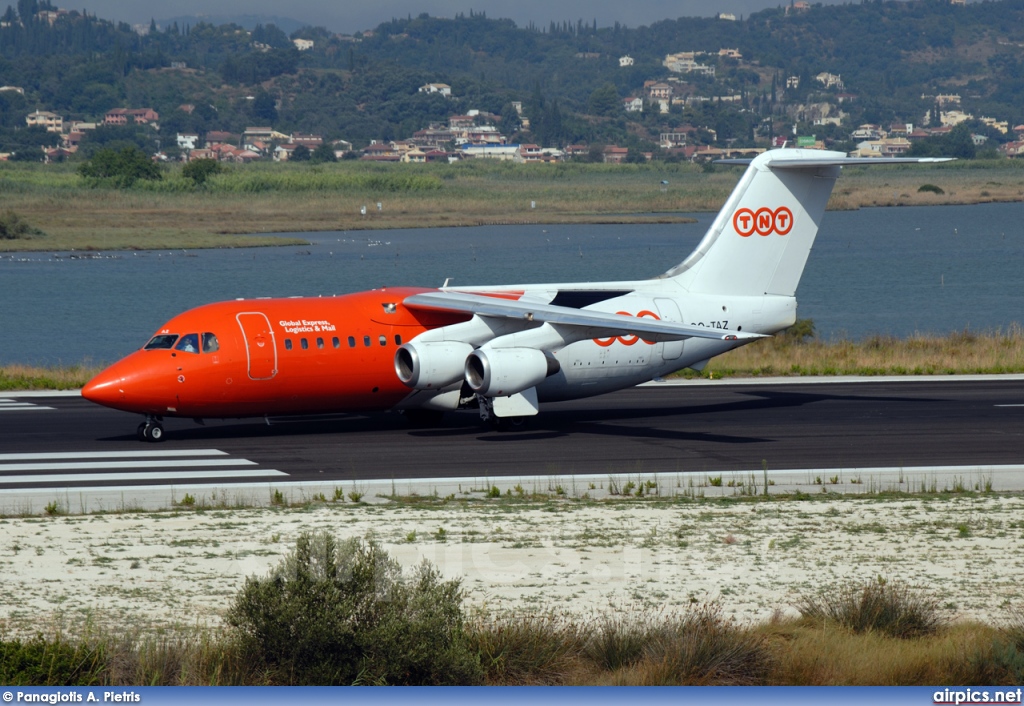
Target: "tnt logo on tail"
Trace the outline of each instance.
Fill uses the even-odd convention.
[[[748,208],[739,208],[732,218],[735,231],[742,237],[748,237],[756,233],[761,236],[767,236],[773,233],[784,237],[791,231],[793,224],[793,215],[789,207],[781,206],[774,210],[766,207],[759,208],[756,212]]]

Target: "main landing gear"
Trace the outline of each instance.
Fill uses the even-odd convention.
[[[164,431],[161,418],[151,415],[147,415],[146,420],[139,425],[137,429],[137,436],[140,441],[150,442],[154,443],[162,441],[164,437]]]
[[[478,396],[480,418],[494,431],[500,432],[521,431],[526,429],[530,418],[526,416],[519,416],[499,417],[495,414],[494,409],[493,399]]]

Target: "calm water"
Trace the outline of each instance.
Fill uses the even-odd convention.
[[[688,225],[522,226],[300,234],[316,244],[306,247],[102,254],[78,260],[73,253],[35,253],[0,256],[0,362],[43,364],[112,361],[141,346],[164,321],[187,308],[212,301],[242,297],[335,294],[388,285],[440,286],[447,277],[457,285],[633,279],[656,275],[681,261],[698,243],[714,214],[688,214],[699,220]],[[1024,321],[1024,204],[993,204],[975,206],[872,209],[827,213],[798,291],[799,315],[814,319],[820,335],[858,338],[875,333],[903,335],[919,332],[943,333],[964,328],[989,329]]]

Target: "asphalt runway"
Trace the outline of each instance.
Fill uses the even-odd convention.
[[[135,428],[142,418],[98,407],[76,396],[18,397],[14,392],[0,399],[0,490],[202,484],[323,482],[527,476],[578,476],[620,473],[704,473],[797,469],[1018,465],[1024,463],[1024,378],[1008,376],[965,381],[929,380],[795,383],[776,381],[738,384],[650,385],[584,400],[542,406],[541,414],[523,431],[495,432],[482,425],[475,413],[452,413],[436,428],[412,429],[400,415],[344,416],[329,420],[296,420],[267,425],[261,420],[209,421],[202,427],[189,420],[166,420],[166,441],[152,445],[136,441]]]

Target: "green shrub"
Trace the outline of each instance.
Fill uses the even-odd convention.
[[[28,238],[34,235],[43,235],[44,233],[40,230],[31,226],[12,210],[10,208],[0,216],[0,240],[11,240],[15,239]]]
[[[160,169],[139,147],[129,146],[119,150],[108,148],[100,149],[86,162],[81,165],[78,170],[81,176],[89,180],[92,186],[108,185],[117,188],[129,188],[139,180],[159,181],[163,178]]]
[[[857,633],[878,632],[897,638],[914,638],[935,633],[943,623],[936,601],[900,582],[892,582],[879,578],[859,585],[828,589],[812,596],[803,596],[796,606],[803,617],[817,621],[834,622]]]
[[[301,534],[294,550],[265,578],[249,577],[227,614],[227,622],[236,630],[245,651],[280,683],[342,685],[359,683],[415,685],[479,683],[482,677],[479,661],[469,647],[463,626],[462,592],[459,581],[442,581],[437,570],[424,561],[409,578],[404,577],[399,566],[376,542],[353,539],[339,543],[327,532]]]
[[[213,159],[206,158],[189,161],[182,169],[182,177],[192,180],[197,187],[205,184],[208,178],[216,174],[222,173],[224,170],[221,164]]]
[[[91,647],[82,642],[72,643],[59,638],[47,640],[40,636],[26,642],[18,640],[0,642],[0,683],[9,686],[70,686],[88,686],[101,684],[102,672],[105,662],[102,651]]]
[[[943,189],[937,185],[931,184],[925,184],[920,186],[918,190],[919,193],[923,192],[927,192],[934,193],[938,195],[941,195],[945,193]]]

